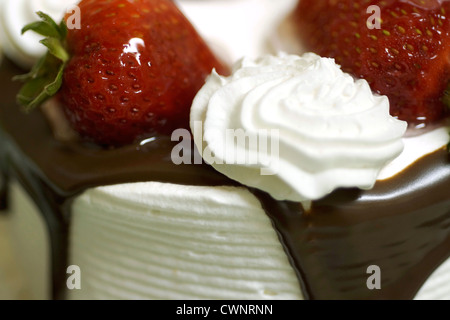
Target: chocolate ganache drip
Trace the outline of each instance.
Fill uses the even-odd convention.
[[[305,213],[300,204],[275,200],[262,191],[251,189],[272,221],[292,265],[297,273],[304,294],[307,299],[412,299],[431,273],[450,256],[450,162],[446,151],[442,149],[420,160],[400,174],[386,181],[378,182],[372,190],[343,189],[334,192],[324,199],[314,202],[310,211]],[[86,189],[99,186],[133,182],[152,181],[201,186],[240,186],[207,165],[173,165],[170,155],[175,143],[168,137],[156,137],[153,141],[110,150],[102,149],[78,141],[64,142],[55,140],[47,121],[39,110],[25,116],[15,102],[15,95],[21,85],[10,81],[12,77],[23,72],[6,59],[0,67],[1,104],[0,109],[1,141],[0,148],[1,187],[2,207],[6,204],[8,179],[17,179],[39,207],[46,222],[51,241],[52,289],[53,299],[64,299],[71,201]],[[381,290],[370,290],[367,286],[367,268],[373,264],[381,268]]]

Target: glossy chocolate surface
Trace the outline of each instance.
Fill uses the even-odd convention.
[[[323,200],[313,203],[311,212],[305,213],[297,203],[275,201],[269,195],[257,190],[250,190],[259,198],[264,209],[273,222],[298,277],[306,298],[313,299],[411,299],[435,268],[450,256],[450,163],[447,153],[442,149],[416,163],[399,175],[387,181],[377,183],[374,189],[366,192],[354,189],[338,190]],[[207,165],[173,165],[170,157],[171,151],[176,142],[171,142],[168,137],[160,137],[142,146],[138,144],[114,150],[105,150],[78,142],[60,142],[55,140],[46,119],[39,110],[27,115],[22,114],[15,102],[15,94],[21,85],[10,81],[12,76],[23,72],[5,60],[0,68],[0,83],[1,167],[4,173],[22,183],[39,207],[47,223],[52,243],[53,297],[57,299],[64,298],[65,271],[67,264],[68,231],[70,226],[70,203],[73,198],[88,188],[104,185],[143,181],[154,181],[203,186],[240,185],[219,174]],[[381,290],[369,290],[365,284],[368,278],[367,269],[371,264],[381,267]],[[7,179],[1,179],[5,182],[2,191],[6,192]]]

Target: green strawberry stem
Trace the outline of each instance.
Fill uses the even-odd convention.
[[[28,112],[32,110],[40,105],[58,92],[62,84],[63,74],[66,64],[69,59],[69,55],[65,48],[65,41],[67,34],[67,27],[64,20],[58,25],[51,17],[46,14],[41,12],[36,13],[42,20],[29,24],[22,29],[22,34],[30,30],[46,37],[39,42],[48,48],[48,52],[35,65],[28,74],[17,76],[12,79],[25,82],[17,96],[17,102]]]

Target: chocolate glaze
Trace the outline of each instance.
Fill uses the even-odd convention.
[[[374,189],[367,191],[353,189],[339,190],[322,200],[313,203],[312,211],[305,214],[297,203],[279,203],[268,197],[259,196],[289,252],[310,299],[412,299],[434,269],[450,256],[450,166],[444,148],[438,152],[421,160],[394,178],[383,182],[378,182]],[[375,264],[381,268],[381,290],[367,290],[366,283],[368,276],[367,267]]]
[[[252,189],[271,219],[298,277],[305,296],[310,299],[411,299],[434,269],[450,256],[450,164],[447,153],[443,149],[419,161],[399,175],[384,182],[378,182],[371,191],[362,191],[354,189],[339,190],[322,200],[314,203],[311,211],[306,214],[298,203],[276,201],[264,192]],[[78,142],[59,142],[53,138],[49,125],[41,112],[36,111],[27,116],[21,113],[15,102],[15,94],[21,84],[10,82],[11,76],[23,72],[6,60],[0,68],[0,121],[1,129],[0,164],[3,174],[1,196],[5,197],[8,177],[13,177],[21,183],[42,211],[51,239],[53,296],[56,300],[64,298],[65,271],[67,264],[68,232],[70,225],[70,208],[71,200],[86,189],[97,186],[131,182],[152,181],[205,186],[240,185],[219,174],[207,165],[174,165],[169,158],[174,144],[168,137],[157,137],[155,141],[142,146],[138,144],[118,149],[106,150]],[[370,291],[365,285],[369,275],[365,272],[370,265],[381,266],[382,289]]]

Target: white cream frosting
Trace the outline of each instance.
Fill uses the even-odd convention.
[[[435,129],[413,137],[406,137],[403,139],[405,147],[402,153],[390,163],[384,167],[378,176],[378,180],[385,180],[391,178],[405,169],[419,159],[440,149],[448,144],[450,140],[449,129],[445,127],[439,127]]]
[[[242,299],[301,298],[297,280],[275,233],[256,198],[244,190],[237,188],[202,188],[149,182],[138,184],[125,184],[88,190],[74,201],[71,235],[71,250],[70,263],[82,265],[82,290],[69,292],[70,298],[140,299],[161,298],[220,298]],[[255,0],[204,1],[180,0],[182,7],[202,33],[231,52],[232,59],[247,55],[258,55],[264,52],[260,45],[262,41],[261,21],[268,21],[267,30],[275,29],[275,20],[269,18],[282,13],[278,3],[297,1],[293,0]],[[224,21],[229,22],[239,11],[245,19],[236,20],[235,30],[253,30],[258,45],[245,44],[232,35],[225,38],[213,35],[226,34],[226,27],[210,24],[211,18],[200,12],[215,10]],[[425,284],[426,294],[419,294],[418,298],[433,299],[450,297],[450,266],[449,261]],[[20,198],[11,215],[27,211],[37,217],[41,216],[36,208],[30,211],[30,198],[26,201]],[[34,259],[34,263],[38,262],[38,267],[30,264],[33,278],[42,279],[48,277],[48,273],[40,272],[43,259]],[[264,1],[264,13],[251,11],[248,3],[259,4]],[[0,6],[5,2],[36,4],[44,1],[0,0]],[[217,10],[226,4],[235,6],[231,11]],[[20,187],[12,189],[11,193],[26,193]],[[3,23],[4,8],[0,7],[0,24]],[[10,51],[13,56],[24,51],[22,50]],[[48,3],[61,3],[63,0],[55,0]],[[34,241],[30,250],[36,251]],[[46,229],[42,227],[41,233],[46,234]]]
[[[6,56],[21,66],[25,68],[32,66],[46,51],[45,47],[38,42],[44,37],[32,32],[28,32],[22,36],[21,31],[24,26],[39,19],[35,12],[40,11],[44,12],[57,21],[62,19],[67,10],[80,1],[78,0],[0,0],[0,41],[3,45],[3,49]]]
[[[389,115],[388,97],[373,95],[366,80],[354,80],[350,75],[343,73],[333,59],[323,58],[311,53],[301,56],[289,55],[267,56],[256,60],[244,59],[236,64],[233,75],[226,78],[213,73],[195,99],[191,110],[191,125],[197,147],[205,152],[208,147],[215,158],[204,158],[218,171],[246,185],[264,190],[279,200],[303,201],[319,199],[339,187],[358,187],[362,189],[372,188],[381,169],[403,151],[402,137],[408,124],[398,120]],[[279,129],[279,155],[265,154],[266,159],[255,164],[236,164],[227,155],[236,148],[237,153],[261,153],[257,145],[253,150],[249,144],[243,145],[226,138],[227,129],[242,129],[249,135],[258,135],[258,129]],[[203,130],[200,134],[195,129],[195,122],[202,122]],[[270,169],[275,175],[261,175],[262,168]]]
[[[82,289],[69,292],[70,298],[77,299],[291,299],[302,299],[299,283],[269,218],[261,207],[260,203],[247,189],[231,187],[205,187],[185,186],[153,182],[104,187],[88,190],[74,201],[71,229],[71,247],[70,264],[78,265],[82,271]]]
[[[71,244],[69,264],[81,266],[81,290],[68,291],[68,299],[150,299],[154,298],[195,299],[221,299],[302,299],[297,279],[266,216],[257,199],[246,190],[239,188],[205,188],[148,182],[137,184],[128,184],[90,189],[75,200],[70,238]],[[20,252],[26,258],[24,266],[34,285],[31,292],[22,289],[22,294],[28,298],[47,299],[50,272],[42,266],[48,263],[49,242],[46,238],[47,230],[44,223],[34,221],[42,216],[25,190],[19,184],[13,184],[9,220],[3,222],[5,228],[17,233],[15,238],[15,252]],[[421,300],[450,299],[450,258],[427,281],[416,297]],[[21,285],[21,268],[17,269],[19,285]],[[5,235],[0,233],[0,243]]]

